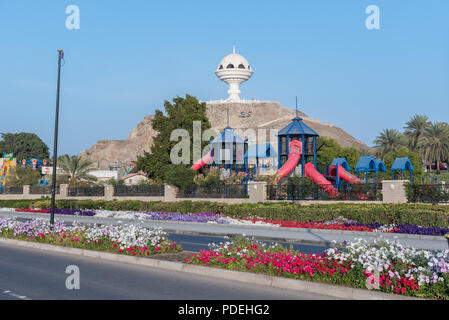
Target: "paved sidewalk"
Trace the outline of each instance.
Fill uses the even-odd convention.
[[[298,228],[287,228],[253,225],[237,225],[206,223],[195,223],[164,221],[121,220],[113,218],[83,217],[78,216],[56,215],[57,219],[61,219],[68,223],[75,221],[86,223],[109,224],[116,225],[121,224],[138,223],[143,226],[148,227],[161,227],[164,231],[172,233],[206,235],[240,235],[253,236],[258,239],[308,244],[332,246],[332,241],[339,243],[346,241],[352,241],[356,238],[362,238],[369,241],[382,237],[389,240],[397,239],[402,244],[408,246],[412,246],[416,248],[432,250],[441,250],[448,249],[448,242],[444,237],[400,234],[345,231],[335,230],[302,229]],[[0,211],[0,216],[14,216],[20,218],[40,217],[49,219],[50,215],[48,214],[24,213]]]

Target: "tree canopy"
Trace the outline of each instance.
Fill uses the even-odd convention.
[[[398,150],[406,144],[404,136],[401,132],[395,129],[384,129],[376,139],[374,142],[375,144],[376,156],[383,157],[390,152],[394,152]]]
[[[189,133],[190,139],[190,161],[193,162],[193,122],[197,121],[201,122],[201,132],[211,128],[210,123],[206,115],[206,103],[200,103],[194,96],[186,95],[186,98],[178,97],[174,98],[172,103],[165,101],[164,105],[166,114],[159,110],[156,110],[155,116],[152,122],[153,129],[159,133],[154,139],[150,152],[146,152],[137,158],[137,169],[145,172],[149,178],[161,181],[165,181],[167,168],[172,165],[170,157],[172,149],[179,141],[170,141],[171,134],[176,129],[184,129]],[[201,141],[201,151],[207,145],[207,141]],[[171,167],[170,171],[174,170]],[[188,167],[188,165],[183,166]]]
[[[13,153],[14,157],[19,160],[26,159],[36,158],[43,159],[49,159],[49,148],[37,135],[33,133],[28,133],[23,132],[19,133],[1,133],[2,140],[0,142],[0,152],[2,157],[4,153]]]
[[[327,169],[327,165],[330,165],[334,158],[346,158],[351,168],[354,169],[360,157],[360,153],[357,149],[353,147],[349,148],[341,147],[336,140],[326,137],[319,137],[317,141],[317,145],[319,149],[317,152],[317,168],[321,173]]]
[[[449,124],[446,122],[439,122],[431,123],[426,115],[415,115],[404,125],[404,134],[395,129],[386,129],[376,138],[375,143],[376,156],[380,156],[384,161],[388,169],[388,165],[385,159],[387,155],[396,153],[403,154],[408,150],[417,155],[419,162],[413,163],[415,170],[421,170],[424,163],[436,163],[437,173],[440,173],[440,163],[449,161]]]
[[[71,186],[74,185],[83,180],[90,181],[95,181],[96,177],[88,174],[91,169],[92,162],[81,158],[80,156],[76,156],[62,155],[58,160],[58,166],[62,168],[69,176]]]

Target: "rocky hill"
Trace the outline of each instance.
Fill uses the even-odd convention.
[[[266,129],[268,133],[270,129],[274,129],[279,130],[289,124],[291,120],[296,114],[294,110],[282,107],[281,104],[274,102],[255,102],[224,103],[220,102],[212,102],[207,104],[207,114],[213,128],[221,130],[227,126],[227,112],[229,109],[229,123],[232,128],[236,129],[240,129],[244,131],[250,129]],[[102,170],[111,165],[118,164],[121,166],[127,166],[137,159],[137,156],[143,154],[144,151],[149,151],[152,144],[153,138],[157,133],[152,129],[151,122],[153,116],[149,115],[144,118],[131,132],[129,136],[124,140],[101,140],[97,142],[89,149],[82,152],[81,156],[97,163]],[[328,123],[324,123],[318,120],[312,119],[303,113],[299,112],[305,123],[317,132],[322,136],[334,138],[341,145],[345,147],[368,148],[364,143],[359,141],[340,128]]]

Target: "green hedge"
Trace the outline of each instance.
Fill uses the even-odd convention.
[[[119,211],[154,211],[187,213],[208,211],[238,218],[257,217],[280,220],[290,220],[303,222],[331,220],[341,216],[364,223],[378,222],[384,224],[404,224],[408,223],[431,227],[449,227],[449,206],[443,205],[409,204],[319,204],[304,206],[285,202],[257,204],[227,204],[211,202],[194,202],[190,201],[170,202],[146,202],[130,200],[126,201],[59,200],[55,202],[57,208],[78,209],[101,209]],[[40,199],[38,200],[0,200],[0,207],[25,208],[50,208],[50,199]]]

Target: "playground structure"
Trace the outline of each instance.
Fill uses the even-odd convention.
[[[1,158],[0,177],[0,192],[6,187],[7,183],[7,179],[10,174],[14,171],[15,165],[15,159],[14,159],[12,154],[4,154],[4,156],[2,160]]]
[[[209,142],[210,147],[210,151],[192,166],[191,169],[197,171],[207,165],[218,168],[217,170],[224,169],[224,175],[229,175],[233,173],[245,173],[245,179],[241,182],[247,185],[248,179],[248,160],[245,156],[248,150],[248,143],[243,139],[233,132],[232,128],[228,126],[222,132]]]
[[[245,172],[244,184],[248,182],[249,163],[251,162],[251,174],[262,174],[257,170],[261,161],[263,166],[266,161],[272,161],[277,157],[277,170],[274,181],[276,185],[283,179],[289,176],[300,176],[311,180],[328,194],[329,198],[349,197],[345,193],[352,189],[358,199],[367,199],[366,195],[370,182],[373,186],[373,190],[377,190],[378,174],[387,172],[386,167],[382,160],[369,156],[361,156],[354,170],[355,174],[351,173],[351,168],[346,158],[335,158],[325,172],[320,173],[317,169],[317,158],[316,145],[319,134],[305,124],[301,118],[296,116],[289,125],[278,132],[278,150],[277,154],[273,151],[273,147],[269,144],[253,144],[248,146],[247,142],[232,131],[229,125],[222,132],[209,142],[210,151],[190,167],[196,171],[206,166],[215,167],[219,169],[224,169],[226,174]],[[408,159],[398,158],[392,168],[394,181],[394,172],[400,170],[403,178],[404,171],[409,170],[412,176],[413,167]],[[371,183],[369,179],[371,173],[376,181]],[[350,185],[364,185],[361,187],[354,187]]]
[[[335,177],[335,183],[336,185],[340,185],[342,180],[346,181],[351,184],[356,184],[361,183],[361,182],[358,177],[350,173],[351,168],[350,168],[349,164],[346,159],[347,158],[337,158],[332,161],[332,162],[328,169],[329,175]]]
[[[259,174],[261,175],[268,174],[272,174],[273,172],[271,168],[273,168],[276,160],[277,154],[273,147],[269,142],[264,144],[249,144],[247,152],[245,154],[245,158],[247,159],[249,168],[249,172],[255,175]]]
[[[303,122],[302,118],[296,116],[289,125],[278,132],[278,166],[279,170],[276,175],[276,182],[278,182],[293,172],[297,175],[309,178],[323,189],[331,197],[337,197],[338,191],[325,176],[316,170],[316,138],[320,135]]]
[[[384,164],[381,159],[375,159],[374,157],[370,156],[361,156],[356,166],[355,171],[358,179],[359,177],[360,179],[360,174],[363,173],[365,174],[365,179],[367,184],[369,181],[369,174],[372,173],[377,182],[378,172],[386,172],[386,168]]]
[[[409,158],[405,157],[401,158],[397,158],[394,162],[391,168],[392,174],[392,179],[395,180],[395,171],[400,171],[401,173],[401,178],[403,181],[404,177],[404,171],[408,171],[410,173],[410,177],[412,184],[413,182],[413,172],[414,168]]]

